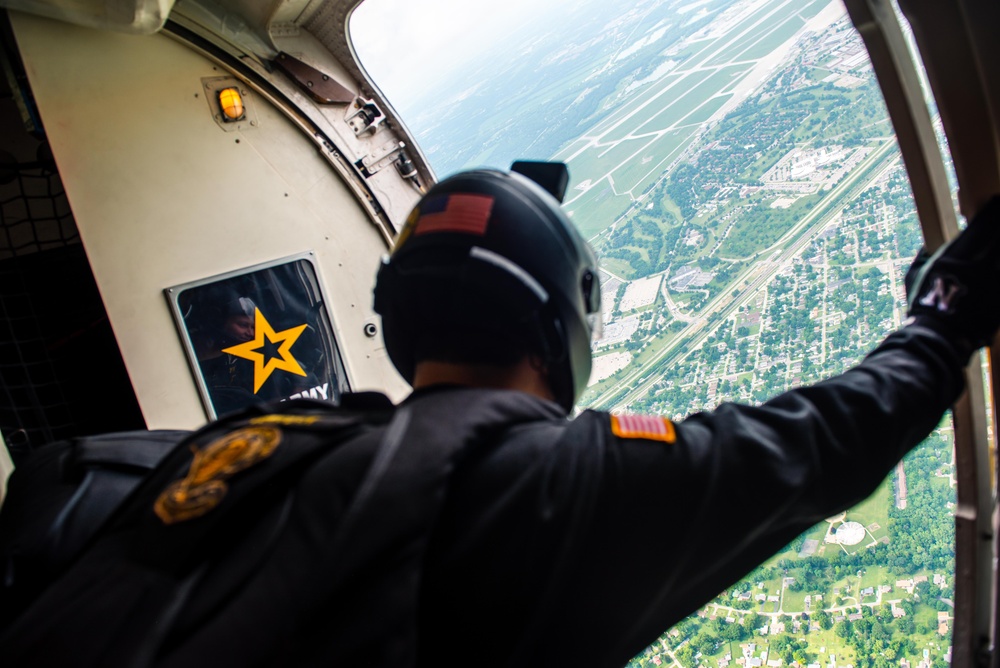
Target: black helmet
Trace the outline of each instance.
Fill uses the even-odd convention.
[[[383,335],[389,357],[402,376],[412,384],[416,360],[440,358],[440,352],[452,356],[452,361],[513,361],[527,352],[540,357],[547,368],[553,395],[569,411],[587,384],[591,368],[591,334],[595,318],[599,324],[601,302],[596,257],[550,193],[522,174],[490,170],[475,170],[456,174],[434,185],[412,211],[398,237],[392,254],[382,260],[375,289],[375,311],[383,317]],[[558,171],[563,189],[567,178],[564,164],[516,163],[514,168],[527,173]],[[504,351],[514,352],[515,359],[503,359]]]

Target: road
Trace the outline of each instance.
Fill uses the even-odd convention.
[[[706,326],[710,319],[719,323],[738,308],[751,300],[758,289],[769,280],[777,268],[788,262],[821,232],[827,223],[842,210],[841,200],[851,194],[865,189],[882,175],[894,158],[890,155],[895,142],[887,141],[874,151],[837,185],[807,214],[774,245],[763,252],[775,249],[767,260],[755,262],[714,299],[702,309],[701,313],[671,342],[658,351],[653,358],[626,374],[591,403],[591,408],[607,410],[626,407],[637,398],[644,396],[659,379],[656,368],[680,352],[681,344],[685,344],[685,351],[695,350],[708,337],[712,330]],[[732,295],[732,286],[741,286],[736,297]]]

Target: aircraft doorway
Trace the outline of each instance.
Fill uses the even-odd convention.
[[[142,417],[83,248],[61,180],[33,106],[26,78],[9,50],[11,41],[5,32],[3,60],[6,76],[0,79],[0,389],[0,433],[13,452],[61,438],[109,431],[146,428]]]

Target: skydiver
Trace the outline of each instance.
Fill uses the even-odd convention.
[[[784,393],[757,407],[728,403],[677,422],[654,416],[619,416],[589,410],[568,418],[590,376],[592,331],[600,319],[600,288],[595,255],[548,192],[520,174],[478,169],[444,179],[420,200],[378,272],[375,297],[388,356],[415,391],[396,408],[370,393],[347,396],[341,409],[296,402],[271,406],[209,427],[159,469],[75,566],[70,584],[54,587],[0,639],[3,657],[80,657],[80,650],[58,654],[59,641],[69,635],[112,646],[102,665],[334,665],[621,666],[660,635],[814,524],[868,497],[902,456],[927,436],[963,390],[963,367],[1000,327],[1000,199],[994,199],[956,240],[931,257],[923,253],[910,271],[910,318],[850,372]],[[320,451],[292,476],[291,446]],[[246,466],[228,476],[213,458]],[[142,604],[162,597],[164,586],[171,605]],[[219,484],[244,503],[219,496]],[[283,487],[291,493],[243,491]]]

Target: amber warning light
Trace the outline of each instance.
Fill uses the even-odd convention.
[[[244,109],[243,100],[238,90],[232,87],[221,90],[218,95],[220,104],[223,114],[223,120],[227,122],[237,121],[243,118],[244,114]]]

